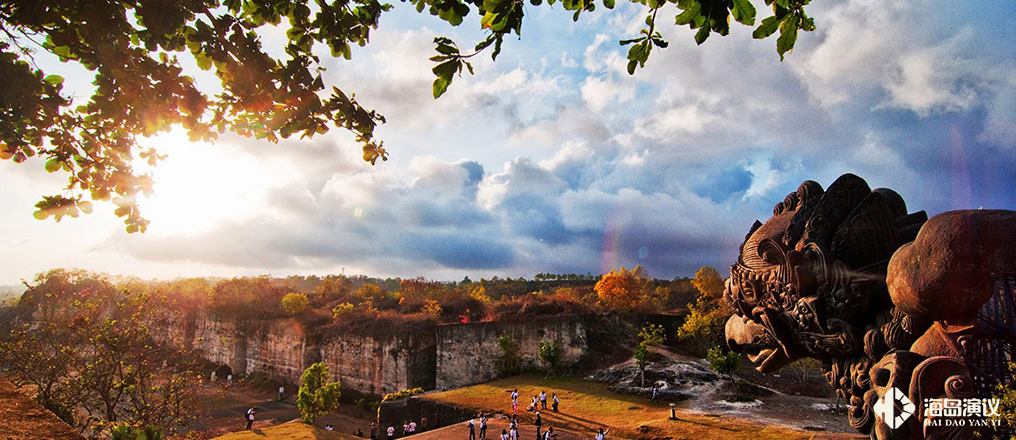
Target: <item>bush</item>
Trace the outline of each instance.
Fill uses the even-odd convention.
[[[354,305],[350,303],[346,302],[345,303],[341,303],[335,306],[332,310],[333,318],[338,319],[348,314],[354,310]]]
[[[501,352],[498,358],[498,365],[502,374],[506,375],[516,373],[521,369],[521,359],[519,353],[519,348],[518,343],[511,334],[504,333],[497,338],[497,343]]]
[[[297,315],[305,310],[309,301],[307,295],[303,293],[289,293],[282,298],[281,303],[285,312],[291,315]]]
[[[158,440],[163,439],[162,432],[158,427],[152,426],[148,426],[142,429],[125,424],[121,424],[111,430],[111,440]]]
[[[550,375],[551,374],[557,373],[563,354],[563,352],[557,340],[541,340],[539,347],[539,354],[541,359],[548,365]]]

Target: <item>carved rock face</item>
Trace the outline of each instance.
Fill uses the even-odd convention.
[[[1016,280],[1016,211],[952,211],[927,219],[923,212],[908,215],[902,199],[889,189],[869,190],[864,180],[850,174],[839,177],[825,192],[816,182],[807,181],[774,208],[774,215],[764,224],[756,220],[742,246],[723,295],[736,311],[725,326],[729,346],[736,351],[745,351],[760,372],[771,372],[800,357],[809,356],[821,360],[828,379],[840,397],[849,402],[848,420],[854,428],[879,440],[912,438],[939,439],[971,438],[978,429],[967,426],[928,426],[921,408],[925,399],[987,397],[998,378],[1009,374],[999,363],[1000,353],[1016,350]],[[913,418],[886,420],[886,405],[906,405],[902,395],[917,405]]]
[[[825,192],[817,182],[807,181],[774,208],[774,216],[764,223],[756,222],[743,243],[738,261],[733,265],[724,295],[736,312],[725,327],[728,343],[732,349],[745,351],[760,372],[771,372],[800,357],[809,356],[826,360],[864,355],[865,332],[891,318],[872,314],[871,310],[888,309],[890,304],[884,281],[886,264],[894,251],[911,238],[925,218],[922,213],[907,217],[905,203],[895,192],[885,189],[871,190],[863,179],[848,173],[836,180]]]

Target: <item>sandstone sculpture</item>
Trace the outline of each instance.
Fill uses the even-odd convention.
[[[871,189],[863,179],[846,173],[825,190],[816,182],[807,181],[774,208],[773,216],[764,223],[755,221],[742,246],[723,295],[735,311],[725,326],[729,347],[746,353],[761,373],[771,372],[804,356],[821,359],[828,380],[849,406],[849,424],[874,439],[969,439],[981,427],[937,425],[927,407],[929,399],[989,397],[995,384],[1008,381],[1007,361],[1011,358],[1016,332],[1013,291],[1016,271],[1016,212],[991,210],[950,211],[928,219],[924,212],[908,213],[904,200],[891,189]],[[886,395],[894,410],[879,410]],[[891,416],[909,410],[914,416]],[[901,407],[909,400],[914,408]]]

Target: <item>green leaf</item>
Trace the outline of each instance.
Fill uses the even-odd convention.
[[[50,84],[54,85],[58,85],[63,83],[64,82],[64,78],[59,75],[58,75],[52,74],[54,75],[49,75],[44,78],[44,81]]]
[[[759,27],[754,30],[753,34],[753,38],[758,39],[764,39],[770,36],[778,30],[781,22],[776,16],[771,16],[763,19]]]
[[[695,38],[696,43],[700,45],[707,39],[710,33],[710,29],[708,26],[704,26],[696,33]]]
[[[782,62],[784,59],[784,54],[792,52],[792,51],[797,38],[797,34],[799,22],[799,17],[795,15],[791,15],[786,19],[781,27],[781,34],[777,41],[777,49]]]
[[[630,60],[627,65],[627,70],[629,74],[629,75],[633,75],[635,71],[636,67],[638,63],[634,60]]]
[[[45,163],[45,168],[47,172],[51,173],[56,171],[60,169],[62,165],[60,160],[54,157]]]
[[[685,10],[681,14],[677,15],[676,20],[676,25],[685,25],[690,23],[698,16],[701,9],[701,4],[697,2],[692,3],[690,8]]]
[[[203,52],[199,52],[194,54],[195,60],[199,68],[206,71],[210,69],[212,65],[212,59]]]
[[[734,19],[739,22],[746,25],[754,25],[756,17],[756,11],[750,0],[733,0],[733,7],[731,10]]]
[[[615,0],[603,0],[603,5],[608,9],[613,9],[615,6]]]

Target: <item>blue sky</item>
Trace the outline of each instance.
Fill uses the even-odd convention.
[[[1016,24],[1001,19],[1016,14],[1013,2],[820,0],[809,7],[819,30],[802,34],[793,53],[780,63],[774,40],[752,41],[750,28],[735,25],[727,38],[714,37],[696,47],[689,29],[662,26],[671,47],[653,53],[646,68],[629,77],[619,39],[637,35],[644,15],[633,4],[585,15],[575,24],[562,8],[528,7],[522,41],[508,41],[496,64],[483,54],[475,60],[476,75],[456,78],[445,97],[431,99],[433,37],[449,36],[469,48],[481,37],[475,17],[456,29],[397,2],[367,47],[355,50],[352,61],[326,60],[327,78],[386,116],[389,122],[377,131],[393,157],[373,167],[363,163],[349,135],[336,130],[308,141],[285,141],[272,145],[226,136],[213,145],[189,144],[179,132],[146,140],[171,156],[154,170],[156,195],[141,205],[152,222],[146,234],[126,234],[109,206],[97,205],[96,214],[55,223],[31,218],[38,195],[60,192],[63,176],[45,174],[40,161],[26,165],[0,164],[0,193],[4,198],[0,284],[13,283],[52,267],[73,267],[146,277],[324,274],[341,272],[448,280],[554,272],[601,273],[614,267],[644,265],[653,277],[690,276],[702,264],[724,269],[736,258],[737,247],[754,219],[767,219],[774,204],[808,178],[826,186],[844,172],[859,174],[873,187],[890,187],[901,193],[911,211],[1016,207]],[[70,86],[87,91],[87,75],[67,75]],[[264,34],[266,46],[273,47],[282,29]],[[757,1],[760,18],[769,12]]]

